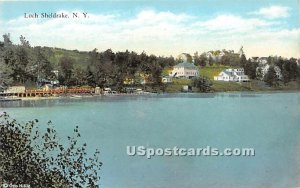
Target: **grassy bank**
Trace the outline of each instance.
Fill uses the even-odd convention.
[[[165,92],[170,93],[172,93],[181,92],[184,85],[191,85],[191,80],[189,79],[173,79],[173,82],[169,84],[166,85]]]
[[[225,66],[219,65],[221,66],[214,66],[204,67],[199,69],[200,75],[208,78],[212,80],[214,79],[214,76],[218,76],[220,72],[224,70],[225,69],[230,68],[229,66]]]
[[[300,90],[300,83],[296,81],[293,81],[286,84],[279,82],[277,86],[269,86],[265,83],[262,81],[256,80],[252,80],[249,82],[242,83],[234,82],[212,81],[213,83],[212,87],[215,92],[219,92],[236,91],[282,91],[286,90],[287,91],[296,90]]]
[[[241,91],[275,91],[280,90],[278,91],[287,90],[300,90],[300,83],[296,81],[288,82],[290,83],[284,84],[283,82],[279,82],[277,86],[271,86],[273,87],[268,86],[265,82],[258,80],[251,80],[250,82],[246,82],[242,83],[236,82],[214,81],[214,76],[216,76],[223,70],[228,68],[232,68],[234,67],[224,66],[209,66],[207,67],[199,68],[200,75],[205,77],[211,80],[213,85],[212,86],[212,90],[215,92],[220,92]],[[173,83],[167,84],[165,88],[165,92],[170,93],[172,93],[181,92],[184,85],[191,85],[191,80],[187,79],[173,79]]]

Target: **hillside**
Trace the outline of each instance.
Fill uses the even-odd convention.
[[[65,57],[70,58],[74,60],[74,64],[77,68],[77,66],[84,68],[82,67],[86,67],[87,64],[89,59],[89,53],[87,52],[82,52],[75,50],[69,50],[58,48],[43,47],[48,55],[48,58],[54,67],[58,67],[59,66],[59,62],[62,57]]]

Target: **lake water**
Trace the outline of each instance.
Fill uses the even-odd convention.
[[[111,188],[153,188],[164,187],[181,188],[185,187],[246,188],[260,187],[285,188],[294,188],[300,186],[300,93],[296,92],[289,93],[229,93],[207,94],[183,94],[146,96],[102,97],[83,99],[29,101],[1,103],[0,111],[7,111],[14,118],[24,121],[38,118],[41,124],[51,119],[62,139],[71,134],[74,127],[78,124],[82,137],[82,141],[87,143],[91,152],[97,148],[100,149],[103,166],[100,172],[101,176],[101,186]],[[127,156],[126,149],[127,145],[134,146],[160,147],[165,148],[174,146],[192,148],[211,146],[221,149],[246,147],[255,149],[255,156],[250,157],[193,156],[157,156],[150,159],[140,156]]]

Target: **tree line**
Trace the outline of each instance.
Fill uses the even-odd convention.
[[[267,65],[269,65],[267,72],[263,78],[260,78],[259,71],[261,71],[260,64],[259,62],[253,59],[249,58],[247,59],[244,53],[241,54],[235,53],[231,50],[228,51],[224,50],[218,50],[216,51],[212,51],[210,52],[214,57],[206,55],[208,54],[206,53],[201,54],[195,53],[193,57],[195,65],[197,65],[203,68],[203,67],[215,65],[219,66],[240,67],[244,68],[245,74],[249,76],[250,79],[260,79],[267,83],[270,86],[275,86],[279,84],[279,82],[283,82],[285,84],[292,81],[300,81],[300,67],[297,63],[297,58],[284,58],[280,56],[279,57],[275,56],[271,56],[267,57]],[[276,69],[279,69],[282,76],[280,79],[276,73]],[[217,56],[222,52],[223,52],[223,56]],[[254,58],[258,59],[259,57]]]
[[[97,49],[87,52],[80,52],[76,50],[71,51],[62,49],[36,46],[31,48],[29,41],[24,36],[20,36],[20,44],[17,45],[12,43],[9,34],[4,34],[2,43],[0,41],[0,86],[2,90],[12,85],[40,86],[47,82],[57,80],[61,85],[72,86],[84,86],[84,85],[104,87],[112,87],[119,91],[129,84],[133,86],[137,86],[145,83],[152,87],[163,87],[162,81],[163,70],[171,67],[180,62],[173,57],[164,57],[146,54],[145,51],[139,54],[135,52],[126,50],[125,52],[114,52],[110,49],[99,53]],[[231,50],[219,50],[209,52],[214,56],[209,56],[205,53],[199,54],[196,52],[192,58],[195,65],[201,68],[208,66],[219,65],[244,68],[246,74],[251,79],[259,79],[258,74],[259,63],[249,58],[247,60],[245,54],[238,54]],[[267,73],[263,79],[269,85],[275,85],[280,81],[286,83],[296,80],[300,80],[300,69],[295,58],[286,59],[281,57],[270,57],[268,59],[269,68]],[[276,66],[280,69],[283,77],[280,80],[276,75]],[[71,52],[81,58],[79,58],[68,54]],[[61,54],[56,54],[58,49]]]
[[[86,58],[84,62],[80,62],[71,56],[64,55],[60,57],[57,64],[51,61],[51,56],[53,52],[47,47],[31,47],[29,42],[22,35],[20,38],[20,44],[16,45],[11,42],[9,34],[3,35],[4,42],[0,42],[0,86],[5,87],[15,84],[29,85],[40,84],[50,80],[58,80],[61,85],[72,86],[82,86],[84,85],[106,87],[114,87],[119,90],[123,88],[126,81],[134,85],[140,84],[143,80],[147,83],[154,86],[158,86],[162,85],[161,81],[163,68],[175,65],[175,60],[172,56],[168,57],[163,57],[152,55],[148,55],[144,52],[140,54],[126,50],[125,52],[114,52],[110,49],[103,52],[99,52],[95,49],[89,52],[73,52],[80,55],[84,54]],[[54,73],[57,71],[58,75]]]

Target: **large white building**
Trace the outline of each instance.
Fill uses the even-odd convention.
[[[263,80],[268,72],[271,66],[268,64],[259,64],[259,65],[256,69],[256,75],[258,79]],[[274,70],[278,79],[280,80],[282,79],[282,75],[281,70],[278,66],[274,65],[273,64]]]
[[[263,80],[265,76],[268,72],[270,67],[271,67],[269,63],[268,62],[268,57],[254,57],[250,60],[253,62],[257,62],[258,63],[258,67],[256,69],[256,75],[258,79]],[[278,79],[282,79],[282,75],[281,70],[277,65],[272,65],[274,68],[276,75]]]
[[[173,69],[171,73],[170,71],[170,76],[180,78],[186,78],[190,79],[194,77],[198,77],[199,76],[199,72],[197,67],[192,63],[189,63],[185,61],[184,62],[177,64]]]
[[[249,81],[249,77],[248,76],[244,74],[244,69],[242,68],[238,68],[236,69],[226,69],[221,72],[220,73],[219,75],[214,77],[214,80],[220,81],[224,81],[241,82],[245,82]]]

